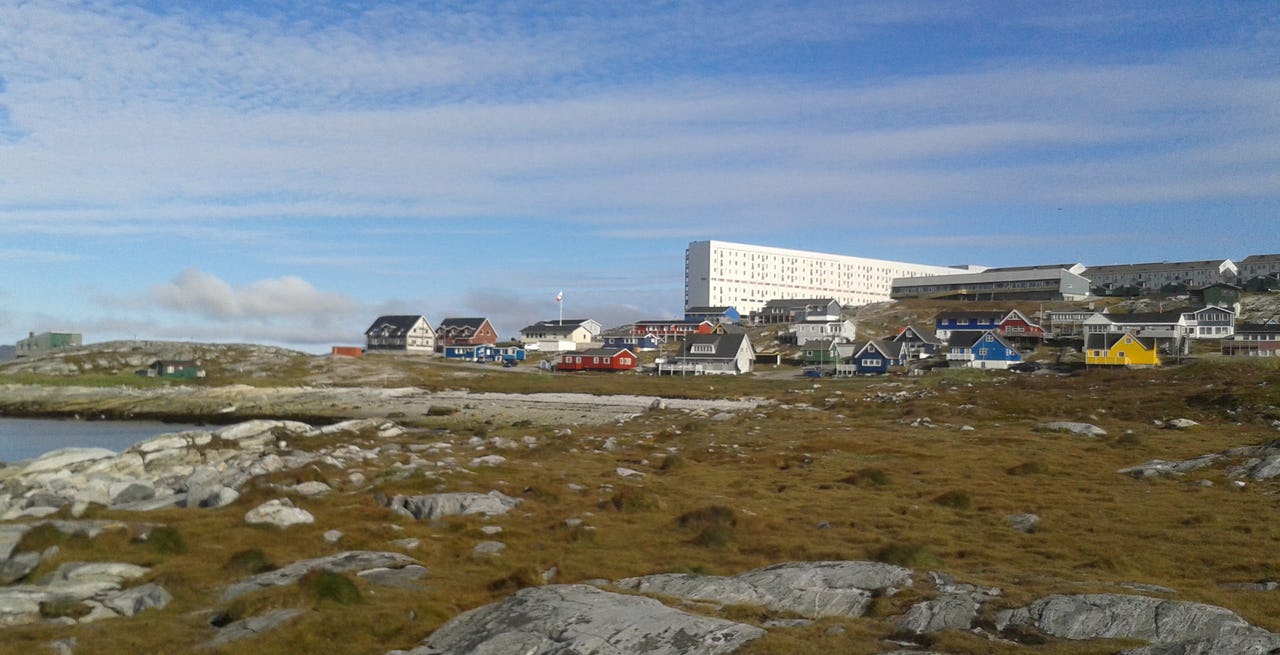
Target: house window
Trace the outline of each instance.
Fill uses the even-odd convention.
[[[860,364],[864,367],[871,368],[878,367],[882,365],[882,360],[871,358],[866,359],[862,359]]]
[[[611,358],[609,357],[605,357],[604,360],[604,364],[610,364],[611,362]]]
[[[593,357],[592,359],[592,363],[595,364],[599,364],[600,362],[600,358],[598,357]]]
[[[715,350],[713,344],[693,344],[690,349],[690,352],[696,354],[714,354]]]

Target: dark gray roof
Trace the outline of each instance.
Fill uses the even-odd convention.
[[[404,336],[420,320],[424,320],[423,315],[384,315],[377,318],[365,332],[366,336],[385,332],[389,336]]]
[[[479,330],[481,326],[485,323],[487,319],[480,317],[469,317],[465,318],[444,318],[437,327],[437,329],[464,328],[469,328],[473,330]]]
[[[736,356],[746,335],[737,333],[729,334],[694,334],[686,336],[683,341],[681,356],[694,359],[698,358],[715,359],[732,359]],[[691,353],[693,345],[711,344],[714,349],[714,354],[702,353]]]
[[[1108,350],[1125,337],[1131,337],[1149,350],[1155,350],[1157,343],[1154,337],[1138,337],[1129,332],[1108,332],[1106,333],[1087,333],[1085,339],[1085,349],[1104,349]]]

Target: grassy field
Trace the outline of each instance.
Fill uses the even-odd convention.
[[[0,646],[2,653],[33,653],[54,639],[75,636],[77,655],[187,651],[213,634],[207,623],[215,615],[248,616],[276,607],[303,607],[308,613],[276,632],[209,652],[269,654],[333,652],[378,654],[414,645],[449,617],[541,581],[553,567],[557,583],[675,571],[733,574],[780,561],[840,559],[893,561],[918,570],[917,585],[896,596],[877,599],[872,617],[854,620],[826,620],[802,629],[779,630],[739,651],[751,655],[880,652],[892,630],[887,618],[932,593],[921,579],[927,570],[946,571],[960,580],[1004,589],[1001,606],[1017,606],[1047,593],[1128,592],[1123,583],[1157,584],[1177,589],[1176,598],[1224,605],[1267,629],[1280,630],[1280,593],[1227,591],[1219,583],[1280,578],[1280,482],[1251,482],[1240,489],[1214,468],[1176,479],[1135,480],[1115,471],[1152,459],[1180,459],[1280,439],[1271,422],[1280,419],[1280,367],[1270,363],[1217,361],[1155,371],[1093,370],[1066,377],[955,370],[923,377],[840,380],[720,378],[664,379],[601,375],[562,376],[393,362],[407,383],[431,388],[655,394],[690,398],[760,396],[775,404],[724,422],[677,412],[651,412],[626,424],[564,431],[515,425],[454,426],[453,437],[537,436],[538,448],[505,453],[507,464],[441,479],[420,474],[397,479],[368,466],[369,488],[296,502],[317,516],[317,523],[281,531],[245,526],[243,512],[278,495],[267,483],[343,479],[347,473],[318,466],[261,479],[230,507],[213,510],[174,510],[114,517],[166,524],[171,531],[144,542],[122,531],[90,541],[34,531],[20,549],[60,548],[42,572],[68,561],[105,560],[144,563],[177,600],[165,610],[78,627],[6,628]],[[422,590],[371,587],[354,579],[316,579],[222,604],[217,597],[227,583],[273,566],[345,550],[394,550],[389,540],[420,538],[411,554],[431,570]],[[374,494],[495,490],[525,499],[512,515],[491,522],[504,528],[497,537],[484,536],[480,518],[418,523],[379,507]],[[946,653],[1111,653],[1118,644],[1057,641],[1014,647],[966,633],[939,634],[933,648]],[[1037,430],[1047,420],[1087,421],[1107,430],[1106,437],[1091,438]],[[499,557],[473,557],[474,543],[496,537],[509,546]],[[1010,528],[1008,516],[1026,511],[1043,519],[1030,535]],[[753,623],[765,618],[758,609],[729,607],[720,615]],[[1155,422],[1189,417],[1202,425],[1188,430],[1160,429]],[[326,544],[321,533],[334,527],[346,533],[338,546]],[[405,445],[442,438],[435,432],[400,438]],[[639,481],[617,477],[619,465],[644,472]],[[581,518],[584,525],[566,528],[565,518]]]

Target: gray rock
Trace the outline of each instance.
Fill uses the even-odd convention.
[[[312,523],[316,520],[313,515],[302,509],[293,506],[292,502],[285,499],[268,501],[249,511],[245,514],[244,521],[252,525],[270,525],[280,528],[287,528],[295,525]]]
[[[287,492],[296,494],[307,497],[313,497],[325,495],[331,492],[332,488],[328,484],[318,481],[307,481],[298,484],[286,489]]]
[[[0,560],[8,559],[13,554],[14,550],[24,536],[33,526],[30,524],[0,524]]]
[[[520,499],[507,496],[497,491],[492,491],[486,494],[469,492],[459,492],[414,496],[394,496],[387,501],[387,505],[390,509],[413,517],[420,520],[433,520],[448,516],[465,515],[481,515],[488,516],[503,515],[520,503]]]
[[[155,485],[146,481],[131,481],[114,484],[109,487],[110,505],[114,506],[123,505],[154,499],[156,495]]]
[[[497,541],[484,541],[476,544],[473,548],[473,553],[477,555],[486,556],[494,556],[499,555],[508,548],[505,543]]]
[[[1038,515],[1031,513],[1021,513],[1008,516],[1010,526],[1019,531],[1025,533],[1032,533],[1036,531],[1041,520]]]
[[[810,619],[831,616],[858,617],[864,615],[874,593],[888,591],[911,584],[910,571],[901,567],[871,562],[834,562],[801,562],[780,564],[729,577],[683,574],[661,574],[624,579],[615,583],[618,587],[641,592],[725,605],[758,605],[777,612],[790,612]]]
[[[1027,607],[998,612],[995,626],[1001,630],[1013,625],[1030,626],[1052,636],[1075,640],[1105,638],[1138,639],[1150,642],[1152,646],[1125,652],[1137,655],[1264,655],[1280,646],[1280,637],[1250,625],[1236,614],[1224,608],[1196,603],[1129,595],[1092,594],[1071,596],[1053,595],[1037,600]]]
[[[149,609],[161,609],[167,606],[173,599],[172,595],[155,582],[143,585],[128,589],[103,600],[103,604],[120,616],[130,617]]]
[[[325,570],[337,573],[356,572],[380,568],[400,568],[418,563],[414,559],[400,553],[371,551],[350,551],[325,557],[298,561],[276,570],[259,574],[229,586],[222,595],[222,601],[226,602],[260,589],[291,584],[312,571]]]
[[[907,612],[894,623],[898,631],[918,635],[952,629],[957,630],[967,630],[971,628],[978,614],[979,604],[972,596],[965,594],[943,594],[936,598],[913,605]]]
[[[403,588],[421,588],[421,580],[430,572],[425,567],[414,564],[398,568],[374,568],[357,573],[358,577],[372,584],[388,587]]]
[[[1167,428],[1181,430],[1189,429],[1200,425],[1197,421],[1184,418],[1176,418],[1169,421],[1165,424]]]
[[[1106,431],[1092,424],[1079,422],[1057,421],[1042,423],[1036,426],[1038,430],[1053,432],[1065,432],[1089,437],[1102,436],[1107,435]]]
[[[648,598],[606,592],[587,585],[552,585],[523,589],[504,601],[465,612],[443,625],[419,647],[407,652],[413,655],[432,655],[448,653],[467,653],[471,655],[543,655],[577,653],[599,655],[716,655],[733,652],[744,644],[766,634],[761,628],[685,613]]]
[[[232,642],[260,635],[272,631],[287,622],[305,613],[303,609],[283,609],[269,612],[259,616],[251,617],[230,623],[220,629],[214,639],[202,644],[200,648],[216,648]]]
[[[37,567],[42,559],[40,553],[28,552],[23,552],[12,556],[5,560],[0,562],[0,585],[8,585],[23,579]]]
[[[46,645],[50,652],[54,655],[73,655],[77,642],[76,637],[68,637],[51,642]]]
[[[1218,586],[1224,589],[1240,591],[1273,591],[1280,590],[1280,581],[1271,580],[1247,583],[1223,583]]]
[[[325,542],[331,544],[336,544],[343,538],[344,534],[340,531],[335,529],[326,531],[322,536]]]

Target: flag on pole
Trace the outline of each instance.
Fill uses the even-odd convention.
[[[556,302],[562,302],[563,298],[563,292],[561,291],[557,293],[556,298],[555,297]]]

